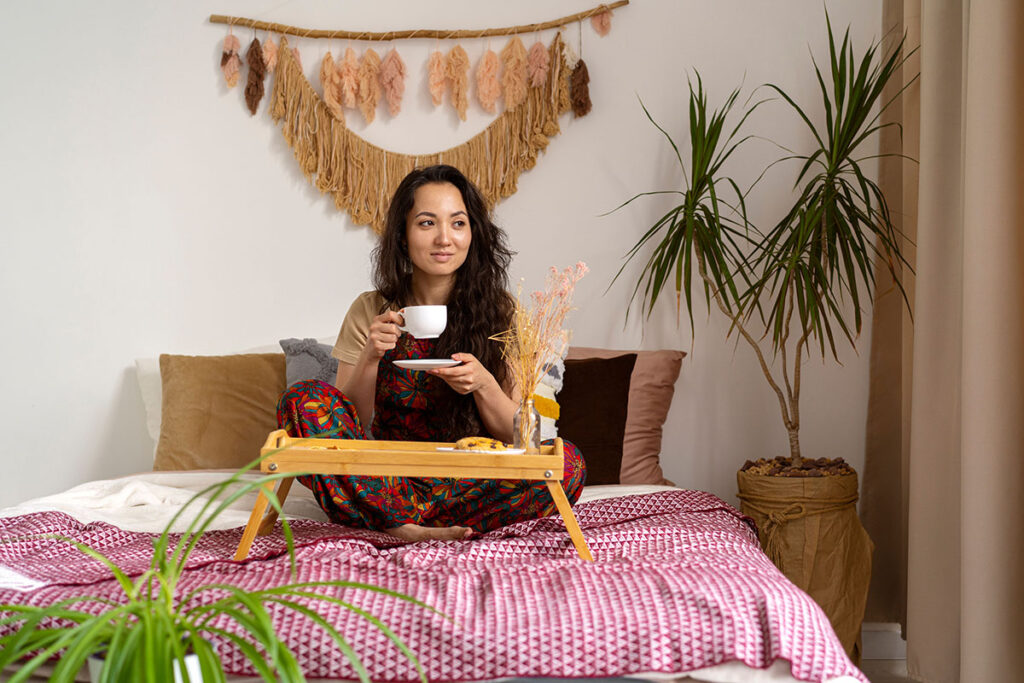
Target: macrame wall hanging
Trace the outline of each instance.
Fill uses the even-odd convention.
[[[538,155],[560,131],[558,117],[571,109],[577,118],[591,111],[588,68],[558,32],[547,47],[537,39],[528,50],[519,36],[589,20],[599,36],[609,33],[612,10],[630,2],[623,0],[551,21],[523,26],[478,30],[415,30],[378,33],[306,29],[236,17],[213,15],[209,21],[229,25],[220,63],[228,88],[238,85],[243,65],[248,66],[244,92],[248,112],[255,114],[265,93],[264,79],[274,74],[268,112],[281,129],[307,179],[323,193],[331,195],[338,210],[347,211],[355,223],[382,230],[388,203],[399,181],[412,169],[442,162],[458,167],[479,188],[491,205],[516,192],[519,174],[535,166]],[[430,154],[410,155],[389,151],[368,142],[345,125],[346,109],[371,123],[382,101],[392,117],[400,113],[407,69],[397,49],[391,47],[384,56],[368,47],[360,57],[351,46],[335,60],[329,51],[320,62],[320,93],[304,75],[298,48],[290,46],[285,35],[357,41],[386,41],[433,38],[440,42],[427,62],[427,86],[434,106],[441,106],[446,97],[464,122],[472,87],[484,112],[502,112],[483,131],[457,146]],[[469,56],[459,43],[441,51],[440,41],[487,38],[494,36],[511,37],[499,54],[487,47],[471,79]],[[244,52],[232,28],[245,27],[269,32],[262,44],[255,36]],[[271,34],[281,34],[275,45]]]

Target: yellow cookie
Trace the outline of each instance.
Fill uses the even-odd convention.
[[[455,444],[455,448],[459,450],[486,450],[503,451],[507,449],[506,445],[502,442],[494,439],[484,437],[474,436],[461,438]]]

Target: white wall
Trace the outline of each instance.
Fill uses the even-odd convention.
[[[288,336],[321,336],[335,332],[353,295],[367,288],[371,231],[354,226],[304,180],[264,104],[253,118],[244,107],[241,88],[226,89],[218,65],[225,28],[205,22],[211,12],[255,17],[303,26],[378,30],[424,27],[483,27],[530,23],[590,8],[595,0],[523,0],[511,3],[440,0],[244,2],[240,0],[182,3],[119,0],[101,3],[61,2],[4,3],[0,8],[2,75],[0,79],[0,226],[1,423],[5,442],[0,507],[82,482],[149,469],[153,445],[147,434],[132,361],[165,353],[217,354],[267,344]],[[816,96],[809,54],[824,55],[824,14],[820,0],[756,3],[739,0],[635,0],[615,14],[611,35],[601,39],[584,24],[582,53],[590,69],[593,112],[579,121],[568,117],[536,167],[520,178],[518,193],[497,206],[517,252],[512,275],[537,288],[549,266],[586,261],[593,271],[580,285],[571,322],[580,345],[688,349],[666,431],[664,468],[675,482],[733,499],[735,470],[745,459],[785,453],[786,441],[776,402],[748,349],[725,343],[722,319],[698,309],[693,346],[687,321],[677,328],[668,296],[643,333],[635,318],[622,325],[635,268],[605,294],[622,256],[667,204],[656,199],[598,217],[637,192],[673,188],[681,179],[671,151],[640,110],[639,96],[662,125],[684,144],[686,78],[699,69],[715,103],[737,85],[775,81],[802,99]],[[860,355],[845,349],[842,366],[811,359],[805,370],[802,437],[805,455],[843,456],[858,466],[863,462],[868,357],[865,338]],[[460,125],[448,106],[435,112],[427,100],[423,65],[434,40],[399,45],[410,72],[404,111],[394,120],[383,111],[372,125],[351,124],[369,140],[396,151],[421,152],[458,144],[489,122],[474,104],[469,122]],[[880,0],[829,1],[834,25],[851,25],[860,45],[880,33]],[[757,119],[756,130],[788,145],[806,145],[806,136],[783,105],[772,104]],[[792,177],[763,183],[750,202],[755,217],[770,222],[787,204]],[[740,184],[748,184],[776,151],[756,142],[730,168]],[[326,43],[299,42],[307,74],[314,75]],[[485,42],[463,42],[475,64]],[[244,50],[253,33],[239,31]],[[577,45],[575,26],[565,35]]]

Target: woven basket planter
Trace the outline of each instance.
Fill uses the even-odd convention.
[[[822,607],[848,654],[856,664],[860,658],[860,633],[870,580],[873,545],[857,514],[858,479],[856,474],[819,477],[779,477],[741,472],[737,473],[741,511],[755,520],[758,528],[761,546],[776,565],[793,583],[806,592]]]

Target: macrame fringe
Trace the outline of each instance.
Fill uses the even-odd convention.
[[[240,48],[240,43],[237,37],[230,33],[224,39],[222,56],[221,61],[221,68],[227,85],[230,89],[236,86],[239,78],[240,62],[238,55]]]
[[[276,67],[278,55],[277,49],[277,45],[273,42],[272,38],[268,36],[266,40],[263,44],[263,59],[267,73],[273,73]]]
[[[567,43],[560,41],[560,49],[553,61],[551,68],[556,75],[549,78],[549,83],[555,81],[557,90],[556,95],[559,111],[568,111],[571,107],[569,95],[569,75],[579,61]],[[572,57],[571,67],[567,57]]]
[[[497,55],[493,50],[487,49],[478,63],[476,76],[477,98],[482,108],[489,113],[495,113],[497,100],[501,95],[501,87],[498,74],[500,63]]]
[[[342,103],[345,108],[356,109],[358,97],[359,62],[354,48],[347,47],[344,56],[335,67],[339,77]]]
[[[405,64],[395,49],[391,49],[385,57],[380,68],[380,81],[390,115],[395,116],[400,112],[402,99],[404,94],[406,70]]]
[[[530,49],[527,60],[528,64],[527,68],[530,80],[531,87],[538,87],[546,81],[548,72],[550,59],[547,49],[539,39]]]
[[[490,205],[516,192],[519,174],[536,164],[537,154],[547,146],[550,137],[559,133],[558,117],[569,109],[568,76],[559,33],[549,48],[550,67],[547,80],[539,87],[530,87],[520,106],[504,111],[483,131],[464,143],[444,151],[426,155],[408,155],[391,152],[371,144],[350,131],[343,122],[335,119],[304,75],[291,50],[286,50],[286,39],[282,38],[270,103],[270,113],[275,122],[281,124],[282,132],[306,178],[322,192],[331,194],[338,209],[347,211],[356,224],[371,225],[378,234],[382,229],[389,200],[399,182],[414,168],[440,163],[455,165],[478,187]]]
[[[592,16],[591,19],[591,24],[593,28],[598,35],[603,37],[609,33],[611,28],[611,19],[612,13],[610,9],[606,11]]]
[[[579,59],[575,68],[572,72],[570,78],[572,111],[576,117],[583,117],[591,111],[592,105],[589,94],[589,74],[584,60]]]
[[[251,115],[255,115],[260,101],[265,94],[264,81],[266,74],[266,69],[263,59],[263,52],[259,40],[254,38],[247,51],[246,60],[249,67],[246,87],[244,93],[246,103]]]
[[[320,78],[324,102],[331,114],[340,121],[344,121],[344,113],[341,98],[341,84],[340,74],[329,50],[324,56],[321,63]]]
[[[506,109],[514,109],[525,99],[527,90],[527,54],[522,42],[518,36],[514,36],[500,53],[503,66],[502,83]]]
[[[440,51],[436,50],[430,54],[428,61],[428,85],[434,107],[441,105],[446,87],[445,66],[445,60],[443,55]]]
[[[455,45],[449,52],[446,59],[445,71],[446,79],[451,89],[451,97],[452,103],[461,121],[466,121],[466,114],[468,106],[468,80],[469,60],[465,50],[459,45]]]
[[[379,74],[381,60],[376,51],[371,48],[366,50],[360,62],[358,74],[358,104],[366,122],[370,123],[374,120],[381,93]]]

